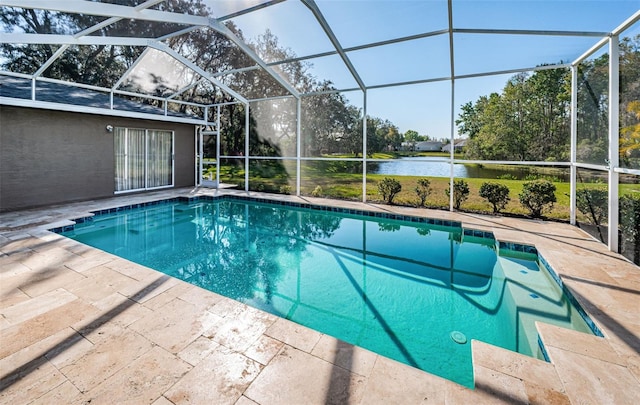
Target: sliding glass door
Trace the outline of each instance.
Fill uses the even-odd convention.
[[[150,189],[173,186],[173,179],[174,175],[173,168],[173,132],[169,131],[126,128],[114,128],[115,170],[115,192],[121,192]]]

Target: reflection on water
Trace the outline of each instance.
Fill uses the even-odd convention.
[[[422,176],[429,177],[450,177],[451,163],[441,161],[444,157],[405,157],[390,161],[382,162],[369,163],[369,170],[374,174]],[[455,163],[453,166],[454,171],[452,176],[463,178],[479,178],[494,179],[504,175],[514,176],[513,178],[522,180],[531,174],[531,168],[527,166],[516,166],[501,168],[496,168],[474,164],[466,164]],[[563,171],[557,171],[554,176],[566,181],[568,181],[568,174]]]
[[[468,340],[475,339],[535,356],[537,340],[530,337],[533,322],[546,315],[533,311],[536,317],[523,327],[521,321],[531,308],[545,308],[547,319],[571,325],[573,311],[562,294],[546,284],[522,287],[511,280],[528,274],[528,281],[539,279],[542,273],[533,259],[516,261],[497,256],[494,239],[463,235],[461,228],[440,226],[236,201],[193,204],[176,203],[119,212],[112,215],[96,216],[92,223],[80,224],[68,236],[202,287],[465,385],[473,386],[470,344],[458,344],[451,339],[452,330],[464,333]],[[533,302],[530,293],[541,299]]]

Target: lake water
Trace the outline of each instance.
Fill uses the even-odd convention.
[[[369,165],[377,164],[377,169],[370,170],[373,173],[379,174],[396,175],[427,176],[432,177],[450,177],[450,163],[441,161],[443,157],[404,157],[392,161],[384,162],[369,163]],[[495,179],[502,175],[509,174],[519,179],[524,179],[529,173],[529,167],[525,166],[517,166],[507,169],[498,169],[472,164],[466,165],[457,163],[453,165],[454,169],[454,177],[467,178],[480,178]],[[556,177],[563,177],[561,174]]]

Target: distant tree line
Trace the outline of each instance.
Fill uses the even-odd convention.
[[[570,117],[571,79],[569,69],[549,69],[517,74],[509,79],[502,91],[478,98],[475,102],[465,103],[456,123],[461,134],[467,136],[466,157],[474,159],[532,161],[568,161],[570,151]],[[608,53],[600,57],[582,62],[578,70],[578,135],[577,155],[578,161],[605,164],[608,147]],[[633,38],[623,38],[620,43],[620,134],[621,160],[627,164],[640,154],[640,74],[640,35]]]

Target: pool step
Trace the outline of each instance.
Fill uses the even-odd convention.
[[[614,349],[616,338],[608,339],[543,323],[536,323],[539,334],[551,362],[555,367],[568,395],[573,403],[626,404],[637,403],[640,396],[640,387],[637,382],[640,372],[638,365],[630,363],[636,357],[631,354],[636,350],[624,344]],[[617,352],[625,353],[630,355],[621,355]]]
[[[487,403],[531,404],[570,404],[569,398],[553,364],[479,341],[472,340],[472,352],[475,387],[475,392],[485,399]]]
[[[629,363],[634,356],[620,356],[608,339],[544,323],[536,322],[536,327],[551,362],[547,362],[475,340],[471,341],[474,372],[475,392],[489,400],[498,400],[507,403],[532,404],[544,403],[555,404],[625,404],[637,403],[640,393],[634,370],[638,372],[637,365]]]

